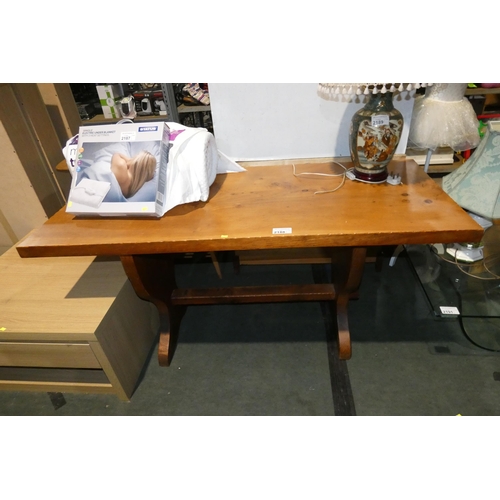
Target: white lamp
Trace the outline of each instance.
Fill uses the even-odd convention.
[[[425,95],[417,97],[415,101],[409,135],[409,142],[418,147],[428,150],[424,169],[427,173],[432,153],[439,147],[449,146],[455,151],[463,151],[473,149],[479,144],[480,138],[478,130],[479,124],[473,108],[468,99],[464,97],[467,87],[467,83],[438,83],[426,89]]]

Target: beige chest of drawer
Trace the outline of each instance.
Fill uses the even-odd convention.
[[[98,369],[102,367],[88,343],[64,343],[6,342],[0,342],[0,366],[15,366],[38,367]]]
[[[126,276],[119,259],[99,259],[84,257],[21,259],[13,247],[0,257],[0,274],[2,281],[0,292],[0,390],[35,390],[40,391],[113,393],[123,400],[130,399],[150,351],[153,347],[158,327],[157,311],[151,304],[138,298]]]

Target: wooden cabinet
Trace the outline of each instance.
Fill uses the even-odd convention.
[[[20,259],[16,248],[11,248],[0,257],[0,273],[3,277],[0,292],[0,389],[57,392],[92,392],[116,394],[121,400],[128,400],[134,391],[141,372],[154,343],[159,325],[158,313],[151,304],[138,298],[124,272],[120,259],[100,259],[86,257]]]

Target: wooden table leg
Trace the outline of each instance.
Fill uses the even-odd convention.
[[[170,255],[158,254],[160,255],[134,255],[121,257],[122,265],[138,296],[153,303],[157,307],[160,317],[160,335],[158,353],[158,361],[161,366],[169,366],[176,348],[181,320],[187,307],[172,304],[172,291],[178,288],[175,279],[174,258]]]
[[[175,280],[174,257],[167,254],[122,256],[121,260],[126,273],[139,297],[153,303],[158,309],[160,316],[160,336],[158,354],[158,358],[160,366],[169,366],[175,351],[179,333],[180,323],[188,305],[234,303],[279,302],[314,300],[327,300],[332,306],[334,315],[337,319],[339,354],[340,359],[351,359],[351,342],[348,321],[348,301],[356,296],[362,278],[366,256],[366,248],[355,247],[333,248],[332,257],[332,285],[312,285],[253,287],[235,287],[227,289],[192,289],[182,290],[178,288]]]
[[[332,282],[334,283],[336,294],[336,300],[331,302],[337,322],[338,334],[339,358],[347,360],[351,358],[351,342],[348,321],[348,301],[354,296],[358,289],[362,278],[367,249],[359,247],[349,248],[335,248],[335,256],[332,260]]]

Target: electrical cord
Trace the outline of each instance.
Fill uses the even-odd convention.
[[[398,185],[403,184],[400,174],[392,172],[388,175],[386,179],[381,181],[375,182],[368,181],[361,179],[357,178],[354,172],[354,168],[347,169],[343,164],[333,161],[334,164],[342,167],[344,171],[340,173],[336,174],[331,174],[308,172],[296,173],[296,168],[295,164],[292,164],[293,168],[293,176],[298,177],[308,175],[335,177],[342,176],[342,181],[340,185],[336,188],[332,190],[317,191],[313,194],[322,194],[335,192],[343,186],[345,182],[346,178],[352,180],[366,183],[371,184],[380,184],[387,183],[393,185]]]
[[[320,194],[331,193],[336,191],[340,189],[345,183],[347,168],[343,165],[337,162],[333,161],[333,163],[343,168],[344,170],[343,172],[336,174],[317,173],[313,172],[306,172],[296,173],[296,168],[295,164],[292,164],[293,168],[293,174],[295,177],[299,177],[308,175],[328,177],[337,177],[342,176],[342,180],[339,186],[334,189],[330,190],[318,191],[314,192],[314,194]]]
[[[479,280],[488,281],[492,281],[499,280],[500,276],[491,271],[491,270],[486,263],[486,261],[498,259],[500,256],[491,256],[488,258],[483,258],[482,262],[484,270],[493,277],[483,277],[470,273],[463,269],[462,265],[468,266],[477,265],[477,262],[467,263],[459,262],[457,258],[457,252],[453,260],[446,258],[441,255],[431,246],[430,247],[432,252],[439,258],[444,261],[448,263],[453,264],[463,273],[469,276]]]
[[[483,265],[487,272],[489,272],[491,275],[496,276],[497,279],[500,279],[500,276],[491,271],[489,267],[487,265],[487,260],[489,265],[490,261],[494,261],[500,259],[500,256],[498,255],[493,255],[483,259]]]

